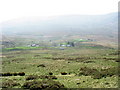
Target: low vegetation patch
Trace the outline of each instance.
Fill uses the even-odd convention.
[[[67,73],[65,72],[61,72],[61,75],[67,75]]]
[[[29,75],[31,76],[27,76],[26,79],[27,80],[31,80],[38,79],[40,77],[36,75]]]
[[[105,57],[102,59],[109,60],[113,60],[117,61],[119,59],[117,58],[109,58]]]
[[[57,77],[55,76],[50,76],[46,75],[42,75],[38,77],[40,77],[40,79],[50,79],[48,80],[53,79],[57,79]]]
[[[45,89],[58,88],[64,88],[64,85],[60,83],[57,81],[48,80],[44,80],[42,81],[33,81],[24,83],[24,85],[22,87],[26,89]]]
[[[22,61],[26,59],[24,58],[17,58],[15,59],[11,60],[13,61]]]
[[[9,81],[2,82],[2,87],[0,88],[11,88],[15,86],[19,86],[20,84],[12,80],[7,80]]]
[[[14,56],[8,56],[5,58],[14,58]]]
[[[23,72],[17,72],[19,73],[13,72],[9,72],[5,73],[0,73],[0,76],[15,76],[19,75],[20,76],[24,76],[26,74]]]
[[[84,67],[80,69],[81,73],[80,71],[79,75],[92,76],[92,78],[97,79],[101,79],[103,77],[111,76],[119,74],[117,72],[117,68],[116,67],[105,69],[101,69],[99,72],[99,70],[86,67]]]
[[[53,73],[51,72],[49,72],[49,75],[53,75]]]
[[[95,63],[95,61],[84,61],[84,63]]]
[[[41,64],[36,67],[47,67],[43,64]]]
[[[34,55],[34,57],[40,57],[42,55]]]
[[[9,72],[5,73],[0,73],[0,76],[12,76],[14,74],[12,73]]]

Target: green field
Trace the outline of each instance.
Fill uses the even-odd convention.
[[[118,88],[118,60],[118,52],[116,49],[101,47],[91,48],[88,46],[84,47],[86,48],[74,47],[68,47],[63,50],[61,50],[58,48],[37,48],[33,49],[25,48],[25,47],[20,50],[19,49],[15,50],[13,50],[17,48],[9,48],[5,50],[2,54],[2,73],[0,74],[4,75],[1,77],[2,81],[2,87],[7,88],[34,88],[32,87],[41,88],[49,87],[51,84],[51,88],[52,87],[62,88],[60,87],[69,88]],[[23,72],[26,74],[24,75],[17,75],[17,73]],[[46,85],[46,82],[48,86],[44,86],[44,82]],[[56,86],[56,83],[60,85]],[[37,82],[37,84],[34,83]]]

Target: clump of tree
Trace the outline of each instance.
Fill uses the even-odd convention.
[[[71,45],[69,46],[73,47],[75,46],[74,42],[69,42],[68,40],[67,45]]]
[[[74,42],[71,42],[69,41],[65,43],[60,43],[60,46],[73,47],[75,46]]]

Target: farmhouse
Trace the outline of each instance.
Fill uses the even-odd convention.
[[[32,44],[27,46],[31,47],[39,47],[41,45],[37,44]]]
[[[68,42],[66,43],[60,43],[60,47],[74,47],[74,42]]]

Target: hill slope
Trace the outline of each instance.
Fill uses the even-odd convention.
[[[47,17],[42,18],[38,17],[31,17],[27,18],[17,19],[2,23],[2,29],[4,34],[21,34],[30,33],[34,34],[36,33],[38,34],[42,33],[47,34],[51,34],[59,32],[59,34],[68,33],[83,33],[88,34],[92,33],[105,34],[112,34],[117,31],[117,20],[118,18],[117,13],[110,13],[112,14],[102,15],[69,15],[63,16]]]

